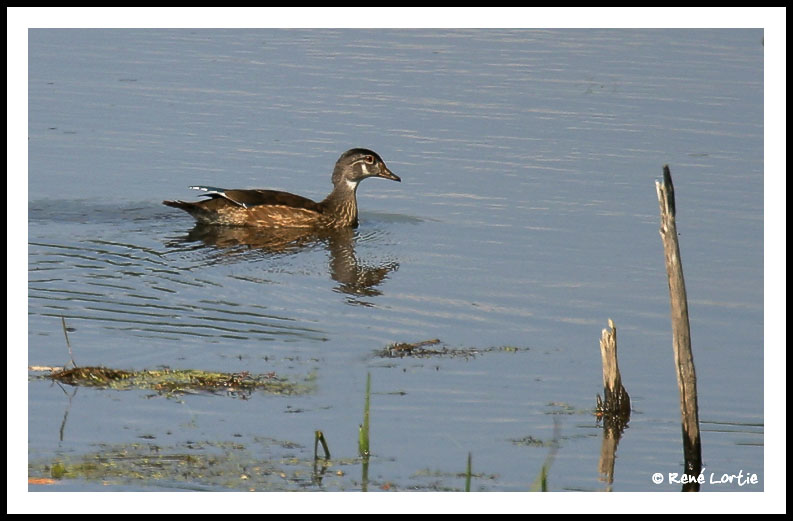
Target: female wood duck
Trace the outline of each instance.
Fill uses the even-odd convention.
[[[320,203],[304,197],[281,191],[254,189],[226,189],[202,186],[194,186],[189,188],[205,191],[209,199],[197,202],[173,201],[163,201],[163,204],[184,210],[189,213],[200,223],[224,225],[279,228],[334,229],[358,226],[356,192],[359,182],[368,177],[379,177],[396,181],[402,180],[388,169],[380,156],[371,150],[356,148],[346,151],[337,161],[332,175],[333,191]]]

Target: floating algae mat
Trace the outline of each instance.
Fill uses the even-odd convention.
[[[466,475],[462,472],[424,469],[399,481],[382,477],[362,479],[362,457],[318,459],[310,453],[312,448],[293,441],[256,437],[246,443],[223,441],[195,441],[164,444],[141,442],[126,444],[99,444],[94,452],[83,454],[65,453],[49,458],[33,461],[28,464],[29,491],[58,490],[58,485],[74,480],[86,481],[88,490],[117,486],[132,491],[168,490],[205,491],[360,491],[365,490],[390,491],[462,491]],[[494,484],[499,476],[472,473],[476,489],[486,489]]]
[[[419,358],[442,357],[460,357],[467,358],[476,356],[484,353],[497,351],[502,352],[515,352],[529,349],[509,346],[481,348],[453,348],[446,345],[439,339],[431,339],[412,343],[394,343],[389,345],[384,349],[376,352],[375,356],[383,358],[404,358],[408,357]]]
[[[118,390],[131,390],[135,389],[150,390],[167,395],[194,393],[225,394],[247,396],[257,391],[266,393],[288,395],[309,393],[312,389],[311,378],[307,378],[305,382],[295,382],[271,373],[263,374],[252,374],[247,372],[233,373],[224,373],[196,370],[179,370],[167,368],[155,370],[129,371],[100,367],[76,367],[67,369],[54,369],[48,374],[40,377],[74,386],[93,387]]]
[[[355,488],[352,470],[360,461],[354,458],[321,462],[312,458],[307,448],[295,442],[258,437],[248,443],[216,441],[195,441],[162,445],[154,443],[102,444],[96,447],[96,451],[85,454],[63,454],[53,458],[31,462],[28,466],[29,485],[56,485],[62,481],[83,480],[105,486],[120,485],[132,490],[161,489],[207,491],[289,491]]]

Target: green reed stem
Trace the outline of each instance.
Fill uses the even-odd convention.
[[[62,326],[67,345],[68,350],[71,361],[72,364],[75,369],[77,366],[76,362],[74,360],[72,350],[68,336],[67,327],[65,322],[65,318],[63,316],[61,317],[62,321]]]
[[[363,423],[359,428],[359,455],[363,457],[369,457],[370,453],[369,424],[370,426],[370,402],[371,380],[371,374],[367,372],[367,380],[366,385],[364,410]]]
[[[323,432],[319,430],[316,430],[315,433],[314,460],[318,459],[317,450],[318,444],[321,444],[325,455],[325,459],[328,460],[332,457],[331,456],[326,440],[325,440]]]
[[[467,462],[466,474],[465,491],[470,492],[471,481],[472,473],[472,457],[471,452],[468,453]]]

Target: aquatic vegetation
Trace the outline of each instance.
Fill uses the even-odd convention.
[[[359,454],[361,457],[368,458],[370,454],[369,433],[370,406],[371,384],[371,374],[367,373],[364,408],[363,422],[359,427]]]
[[[197,441],[166,445],[143,443],[99,445],[94,452],[78,455],[63,454],[51,460],[31,462],[28,467],[30,485],[52,485],[61,480],[85,480],[104,485],[122,485],[132,488],[151,489],[198,490],[282,491],[330,488],[343,489],[352,487],[344,477],[343,467],[357,463],[354,459],[332,461],[336,471],[327,472],[325,467],[318,476],[312,460],[303,447],[294,443],[265,438],[260,438],[251,443],[212,441]]]
[[[389,345],[384,349],[376,352],[375,356],[382,358],[404,358],[408,357],[419,358],[442,357],[457,357],[470,358],[481,354],[493,352],[509,352],[511,353],[528,350],[528,348],[524,348],[512,346],[505,346],[481,348],[453,348],[446,345],[439,339],[430,339],[422,341],[410,343],[393,343]]]
[[[284,395],[304,394],[314,390],[311,377],[302,382],[296,382],[272,373],[260,374],[252,374],[246,371],[235,373],[225,373],[190,369],[184,370],[165,368],[153,370],[129,371],[98,366],[94,367],[54,368],[47,374],[40,376],[66,385],[119,390],[151,390],[164,395],[197,394],[219,394],[246,397],[255,392]]]
[[[471,489],[472,467],[472,457],[471,452],[468,453],[466,470],[465,491],[469,493]]]

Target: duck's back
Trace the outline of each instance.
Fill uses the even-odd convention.
[[[207,200],[195,202],[175,201],[162,201],[166,205],[182,209],[189,213],[200,222],[211,224],[246,226],[291,227],[313,227],[322,221],[324,210],[323,205],[305,197],[281,191],[254,189],[250,190],[236,189],[227,190],[213,187],[192,187],[206,192]]]
[[[274,190],[254,189],[245,190],[239,189],[234,189],[230,190],[223,190],[222,194],[209,192],[207,195],[216,199],[221,198],[245,207],[266,206],[279,206],[289,208],[304,209],[322,213],[322,208],[320,204],[308,198],[294,194],[286,192]]]

